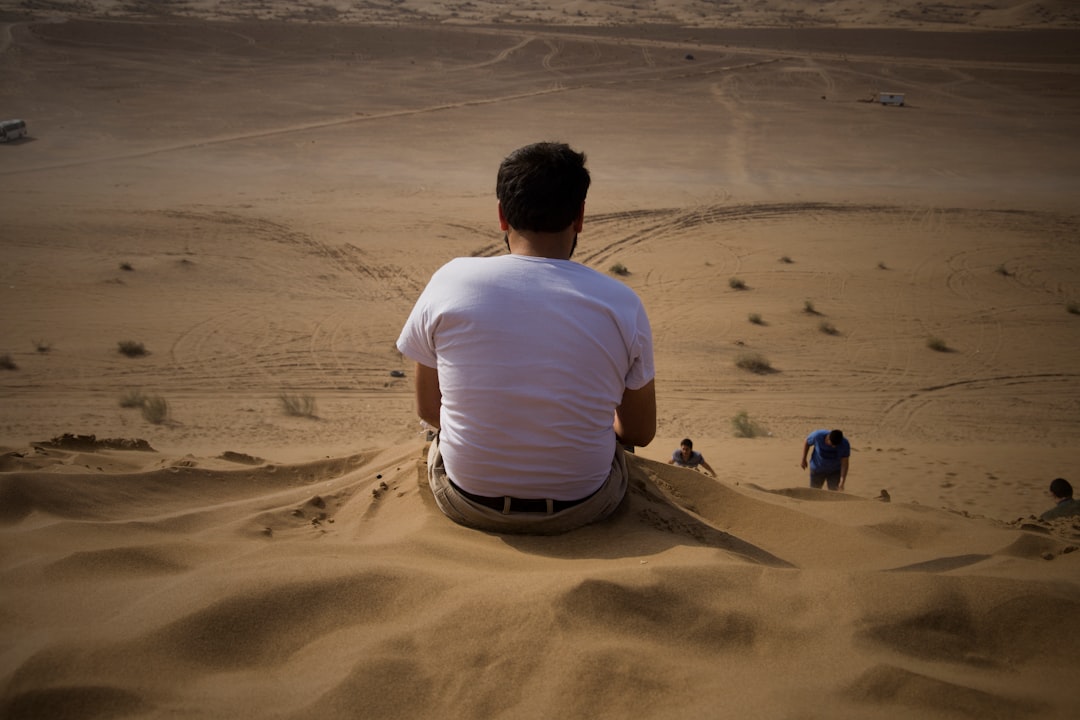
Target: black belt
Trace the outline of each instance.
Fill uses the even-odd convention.
[[[524,499],[507,496],[503,497],[494,497],[478,495],[464,490],[447,477],[448,481],[457,493],[475,503],[501,512],[548,513],[548,500],[540,498],[532,499]],[[552,500],[551,512],[556,513],[582,503],[592,497],[595,492],[588,496],[574,500]],[[506,507],[506,501],[509,501],[509,508]]]

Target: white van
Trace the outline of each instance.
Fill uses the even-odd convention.
[[[0,142],[5,142],[24,137],[27,133],[25,120],[17,119],[0,120]]]

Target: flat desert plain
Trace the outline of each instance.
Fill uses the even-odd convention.
[[[1080,15],[1069,2],[700,3],[285,3],[0,3],[0,116],[27,120],[29,137],[0,146],[0,715],[12,718],[553,718],[1075,718],[1080,574],[1079,521],[1039,522],[1054,476],[1077,481],[1080,409]],[[659,437],[632,460],[632,492],[613,520],[557,538],[502,537],[461,528],[439,514],[424,483],[425,437],[413,410],[411,365],[393,347],[403,321],[433,271],[453,257],[504,253],[494,194],[495,169],[508,151],[536,140],[562,140],[587,153],[593,182],[576,260],[619,277],[642,297],[655,330]],[[798,463],[807,432],[838,426],[852,441],[851,473],[844,493],[811,490]],[[665,464],[683,436],[692,438],[718,478]],[[904,93],[903,107],[868,102],[880,92]]]

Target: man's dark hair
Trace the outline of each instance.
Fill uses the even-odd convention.
[[[691,450],[693,447],[693,443],[691,439],[687,438],[686,438],[681,441],[680,446],[686,446],[690,448]]]
[[[574,222],[581,210],[590,184],[590,175],[585,166],[585,154],[576,152],[564,143],[540,142],[517,149],[505,158],[498,170],[496,192],[505,219],[514,230],[551,233],[563,231]]]
[[[844,440],[844,436],[842,431],[838,429],[834,429],[830,431],[828,436],[830,444],[837,446],[841,444]]]
[[[1063,478],[1055,478],[1050,484],[1050,491],[1055,497],[1063,499],[1066,498],[1072,498],[1073,494],[1073,489],[1070,483]]]

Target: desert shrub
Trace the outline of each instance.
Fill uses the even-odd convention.
[[[1003,277],[1010,277],[1012,274],[1006,267],[1003,263],[995,268],[995,272]]]
[[[888,268],[885,262],[882,261],[878,263],[877,268],[883,270],[887,270]]]
[[[759,374],[765,374],[773,371],[771,364],[765,357],[758,353],[743,353],[738,356],[735,363],[738,368]]]
[[[122,408],[143,408],[146,402],[146,397],[141,390],[135,389],[127,392],[121,397],[119,403]]]
[[[734,435],[740,438],[753,438],[766,434],[766,430],[758,423],[749,418],[748,413],[744,410],[739,410],[731,419]]]
[[[310,395],[298,396],[283,392],[278,396],[284,411],[288,416],[303,417],[314,417],[316,410],[316,403],[314,397]]]
[[[938,337],[929,337],[926,342],[927,347],[937,352],[949,352],[950,349],[945,341]]]
[[[748,317],[749,322],[756,325],[765,325],[761,315],[757,313],[751,313]]]
[[[780,257],[779,261],[782,263],[787,264],[791,264],[794,262],[790,256],[785,255]]]
[[[122,262],[119,266],[121,270],[129,272],[134,271],[134,268],[131,263],[127,262]]]
[[[729,288],[737,290],[745,290],[747,287],[744,281],[738,278],[733,277],[729,279]]]
[[[1080,315],[1080,304],[1075,302],[1071,302],[1066,305],[1066,311],[1071,314]]]
[[[142,416],[149,422],[156,424],[164,424],[169,418],[169,407],[167,402],[162,396],[147,396],[142,405]]]
[[[810,300],[805,300],[804,303],[803,310],[806,314],[815,315],[819,314],[815,307],[814,303]]]
[[[827,321],[822,321],[819,325],[819,330],[823,333],[829,335],[837,335],[839,332],[836,327]]]
[[[41,340],[32,341],[36,351],[41,354],[45,354],[51,351],[52,348],[51,343]]]
[[[617,262],[609,268],[609,272],[614,275],[621,276],[627,276],[630,272],[626,266],[621,263]]]
[[[118,341],[118,348],[120,353],[128,357],[139,357],[145,355],[147,352],[143,343],[130,340]]]
[[[0,369],[7,370],[17,370],[17,365],[9,354],[0,355]]]

